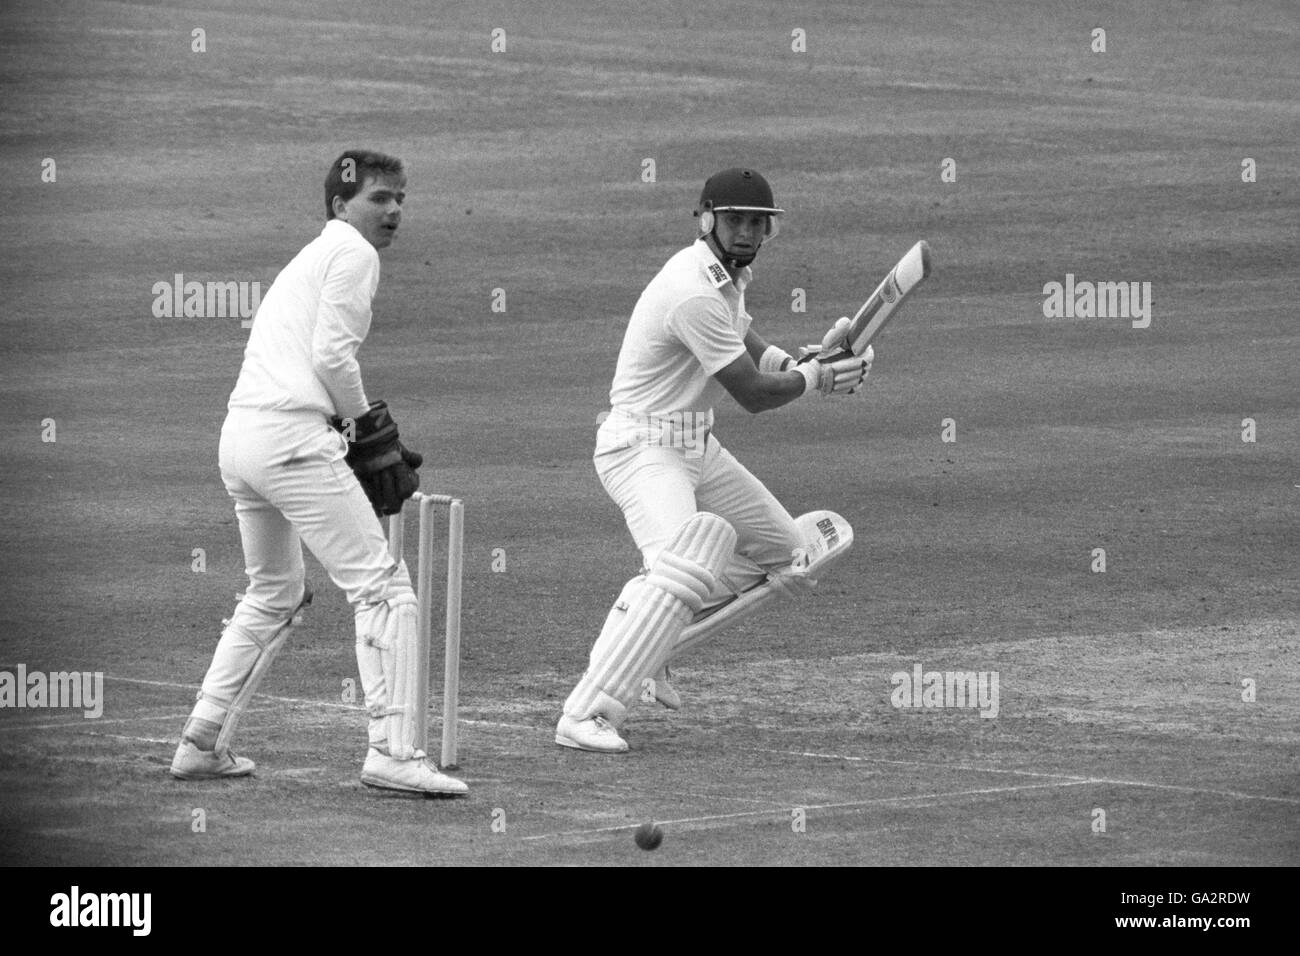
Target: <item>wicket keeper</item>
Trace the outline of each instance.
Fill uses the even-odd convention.
[[[714,405],[725,391],[750,413],[775,409],[805,395],[820,397],[854,392],[863,384],[872,362],[872,351],[831,361],[795,357],[760,338],[745,307],[744,293],[752,278],[751,264],[765,241],[776,235],[782,213],[765,178],[753,169],[730,168],[707,179],[698,202],[698,239],[672,257],[644,290],[629,320],[610,391],[611,411],[598,430],[594,464],[604,488],[621,508],[645,569],[625,585],[591,651],[588,669],[565,703],[554,740],[563,747],[617,754],[629,748],[619,731],[632,701],[643,696],[676,710],[682,702],[669,681],[668,661],[732,623],[756,612],[773,598],[813,587],[817,574],[851,547],[853,531],[841,517],[826,510],[795,517],[713,436]],[[848,327],[845,317],[827,334],[824,344]]]
[[[466,784],[441,773],[416,746],[418,715],[428,702],[417,698],[417,602],[405,562],[390,557],[379,514],[394,514],[417,489],[421,456],[403,448],[387,404],[367,397],[355,354],[371,328],[371,305],[380,277],[379,251],[392,244],[400,223],[407,179],[400,160],[373,151],[344,152],[330,167],[325,181],[325,227],[276,277],[255,318],[219,441],[219,466],[226,490],[234,500],[248,576],[247,590],[222,634],[171,766],[171,775],[186,781],[251,775],[255,764],[230,750],[236,726],[271,663],[292,632],[295,614],[308,602],[302,548],[306,544],[347,598],[355,614],[356,653],[369,721],[369,747],[360,778],[364,784],[385,789],[447,795],[465,794]]]

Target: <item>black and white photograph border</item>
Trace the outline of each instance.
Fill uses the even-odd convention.
[[[1300,213],[1300,8],[1287,0],[1109,2],[655,3],[158,3],[20,0],[0,9],[3,171],[3,598],[0,602],[0,863],[44,867],[518,866],[1239,868],[1300,864],[1298,552]],[[337,447],[332,468],[379,509],[385,491],[365,470],[408,467],[336,429],[381,399],[416,458],[420,493],[463,501],[463,546],[452,584],[444,514],[420,557],[409,506],[404,566],[381,593],[331,575],[337,554],[304,552],[309,606],[293,594],[265,634],[288,634],[238,706],[217,693],[227,633],[261,654],[252,616],[275,617],[234,508],[229,481],[222,426],[256,365],[270,382],[292,377],[285,287],[329,216],[352,274],[344,365],[320,364],[318,442]],[[851,545],[812,575],[802,537],[778,569],[760,535],[700,482],[687,512],[722,513],[671,536],[660,528],[685,499],[626,510],[594,455],[615,406],[655,416],[621,436],[669,467],[666,480],[733,467],[757,482],[736,504],[775,522],[826,510],[851,527]],[[366,785],[376,762],[413,760],[402,707],[406,601],[425,557],[420,698],[428,774],[466,784]],[[929,272],[864,352],[837,335],[909,249],[926,242]],[[252,772],[177,780],[177,747],[224,707],[243,708],[233,750]],[[704,389],[693,406],[655,409],[631,367],[660,360],[646,322],[671,331]],[[351,149],[398,157],[403,179],[363,178],[354,193],[322,194],[331,163]],[[763,595],[660,668],[674,638],[761,586]],[[734,167],[759,172],[772,197],[756,204],[706,181]],[[700,290],[654,317],[652,298],[692,257]],[[745,348],[715,362],[731,341],[706,324],[725,310]],[[349,362],[360,371],[355,393],[332,377]],[[631,666],[609,663],[623,640]]]

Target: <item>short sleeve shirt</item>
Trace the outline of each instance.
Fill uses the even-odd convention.
[[[753,275],[748,267],[741,269],[734,282],[703,240],[698,241],[674,255],[646,287],[633,311],[621,348],[610,394],[611,406],[639,416],[707,415],[711,422],[712,408],[724,391],[713,375],[745,353],[744,340],[753,318],[744,309],[744,289]]]

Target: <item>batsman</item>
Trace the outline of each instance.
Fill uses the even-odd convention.
[[[677,710],[682,701],[670,682],[669,662],[725,627],[756,613],[773,600],[811,590],[820,574],[852,546],[853,530],[838,514],[818,510],[795,518],[713,435],[714,405],[726,392],[752,414],[774,409],[807,395],[814,400],[853,393],[862,387],[874,357],[869,347],[860,355],[847,348],[849,319],[840,319],[819,345],[803,349],[800,359],[766,341],[752,328],[744,297],[760,247],[777,234],[782,213],[765,178],[750,168],[729,168],[707,179],[699,199],[697,240],[674,255],[645,288],[630,317],[610,391],[611,410],[599,428],[594,462],[600,481],[624,515],[644,568],[622,588],[590,653],[588,669],[566,701],[554,738],[561,746],[602,753],[624,753],[629,747],[619,731],[631,704],[640,697]]]

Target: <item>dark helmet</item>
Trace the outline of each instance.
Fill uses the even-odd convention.
[[[725,211],[765,212],[774,215],[780,215],[785,211],[775,205],[772,189],[764,177],[755,170],[736,167],[712,175],[704,185],[695,214],[700,215],[707,211]]]
[[[704,185],[695,214],[700,218],[699,227],[701,237],[713,234],[716,223],[715,213],[725,211],[767,213],[768,217],[767,237],[774,236],[778,230],[778,217],[785,211],[775,205],[772,189],[764,177],[755,170],[738,167],[724,170],[711,176]],[[742,261],[734,260],[739,265],[747,265],[754,256],[750,256]]]

